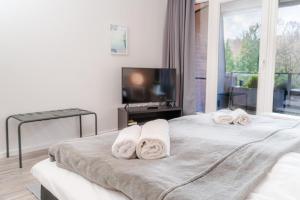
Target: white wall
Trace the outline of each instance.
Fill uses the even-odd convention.
[[[166,0],[51,0],[0,0],[0,157],[5,151],[5,118],[11,114],[74,107],[78,107],[95,111],[99,116],[99,124],[101,132],[115,130],[117,126],[117,107],[121,105],[121,66],[143,66],[158,67],[162,65],[162,46],[166,7]],[[22,136],[24,150],[31,150],[43,147],[63,139],[77,137],[79,133],[78,119],[62,119],[62,120],[37,123],[30,125],[25,125]],[[109,27],[110,23],[129,26],[129,56],[111,56],[110,51],[110,40]],[[17,142],[16,123],[11,120],[11,148],[16,149]],[[92,118],[86,117],[84,123],[84,131],[88,134],[93,133],[93,123]]]

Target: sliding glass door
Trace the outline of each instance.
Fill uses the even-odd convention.
[[[287,114],[300,115],[300,0],[216,0],[210,2],[208,39],[206,103],[206,112],[209,112],[224,108],[242,108],[252,113],[260,113],[273,112]]]
[[[276,29],[277,37],[276,59],[274,85],[273,107],[273,111],[279,113],[300,115],[300,1],[294,1],[280,0],[278,6],[278,10],[277,31]]]
[[[259,54],[261,34],[262,14],[262,2],[259,0],[237,0],[235,1],[221,3],[220,9],[219,32],[219,43],[218,66],[218,77],[217,100],[217,109],[229,108],[231,109],[242,108],[250,112],[256,112],[259,64]]]

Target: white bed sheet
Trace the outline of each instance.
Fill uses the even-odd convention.
[[[51,162],[47,159],[36,164],[31,171],[34,177],[36,177],[42,185],[43,185],[60,200],[130,200],[120,192],[108,190],[90,182],[78,175],[69,171],[57,167],[54,162]],[[246,200],[300,200],[300,154],[294,153],[289,153],[281,158],[258,187],[250,195]]]
[[[56,197],[60,200],[130,200],[125,195],[119,192],[106,189],[90,182],[81,176],[67,170],[57,167],[55,162],[50,162],[48,158],[34,165],[31,171],[34,177]]]

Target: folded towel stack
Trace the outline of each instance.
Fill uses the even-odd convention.
[[[170,155],[170,143],[169,126],[167,121],[165,120],[160,119],[148,122],[142,127],[142,131],[140,139],[136,149],[136,151],[138,158],[143,159],[158,159],[166,157]]]
[[[137,125],[133,125],[133,126],[128,127],[120,131],[119,134],[114,143],[112,146],[112,153],[115,157],[119,158],[128,159],[136,158],[136,147],[139,141],[141,133],[141,127]]]
[[[112,153],[115,157],[119,158],[128,159],[136,158],[136,156],[141,159],[158,159],[163,158],[170,155],[170,144],[169,125],[167,121],[162,119],[150,121],[144,124],[142,128],[137,125],[131,126],[124,129],[120,132],[112,147]]]
[[[233,116],[231,111],[227,110],[222,110],[218,111],[214,113],[213,114],[213,120],[218,124],[232,124],[234,120],[234,116]]]
[[[246,125],[250,123],[250,118],[249,114],[245,111],[241,109],[237,109],[233,111],[225,110],[218,111],[213,114],[213,120],[218,124],[235,124]]]
[[[250,123],[250,119],[249,114],[245,111],[241,109],[237,109],[233,111],[232,114],[234,117],[233,123],[235,124],[246,125]]]

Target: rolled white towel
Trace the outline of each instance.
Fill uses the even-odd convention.
[[[221,124],[232,124],[234,119],[234,116],[232,115],[232,111],[226,110],[222,110],[218,111],[214,113],[213,114],[213,120],[216,122],[214,123]]]
[[[141,133],[141,127],[138,125],[135,125],[125,128],[119,132],[119,134],[114,143],[112,146],[112,153],[115,157],[125,159],[131,159],[136,158],[136,147],[139,141],[139,140]]]
[[[158,159],[166,157],[170,155],[170,144],[169,125],[167,121],[162,119],[158,119],[156,120],[150,121],[146,123],[143,125],[141,135],[136,151],[138,158],[143,159]]]
[[[250,117],[248,113],[242,109],[238,109],[240,108],[237,109],[232,112],[232,116],[234,117],[233,123],[235,124],[246,125],[250,123]]]

